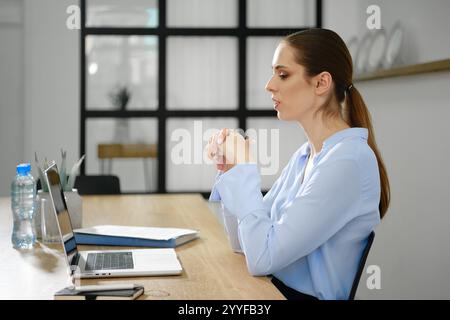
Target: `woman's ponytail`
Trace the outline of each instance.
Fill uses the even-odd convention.
[[[368,129],[368,144],[373,151],[377,159],[380,177],[381,194],[379,206],[380,217],[383,218],[389,206],[390,200],[390,186],[386,168],[375,140],[371,117],[363,99],[358,90],[351,84],[346,91],[346,108],[349,124],[352,127],[363,127]]]

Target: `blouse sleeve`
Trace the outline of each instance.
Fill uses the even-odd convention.
[[[260,176],[256,164],[239,164],[218,177],[214,187],[227,210],[236,216],[239,222],[239,234],[241,245],[246,257],[249,272],[254,275],[264,275],[273,273],[287,266],[297,260],[307,255],[324,243],[352,219],[357,215],[360,204],[361,184],[358,165],[354,160],[342,159],[332,162],[317,166],[300,194],[284,207],[282,212],[278,215],[279,219],[275,221],[270,218],[270,208],[265,207],[260,188]],[[286,170],[286,175],[291,173]]]

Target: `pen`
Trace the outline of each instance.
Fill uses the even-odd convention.
[[[103,291],[124,290],[128,290],[133,289],[139,286],[140,285],[132,284],[113,284],[109,285],[97,285],[77,286],[73,286],[70,288],[80,292],[86,292]]]

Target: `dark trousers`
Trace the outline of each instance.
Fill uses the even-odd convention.
[[[287,286],[275,277],[274,278],[273,276],[271,281],[275,286],[284,296],[287,300],[318,300],[316,297],[302,293],[291,288]]]

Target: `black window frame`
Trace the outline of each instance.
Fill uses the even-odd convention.
[[[322,0],[316,0],[315,4],[316,26],[307,26],[296,28],[247,28],[247,0],[238,0],[238,26],[226,28],[191,28],[167,27],[166,18],[166,0],[158,0],[158,26],[154,28],[140,27],[136,28],[124,27],[86,27],[86,0],[80,0],[81,21],[80,36],[80,142],[79,146],[80,156],[86,153],[86,123],[88,119],[101,118],[121,119],[126,118],[152,118],[157,119],[158,131],[158,140],[157,144],[158,152],[158,182],[156,191],[141,193],[201,193],[205,198],[209,197],[210,192],[198,191],[167,191],[166,186],[166,123],[169,118],[196,117],[226,117],[238,119],[238,127],[245,131],[247,127],[246,122],[249,117],[274,117],[277,113],[273,110],[253,110],[247,108],[246,95],[247,77],[246,73],[247,45],[247,38],[260,36],[264,37],[271,36],[282,37],[290,33],[314,27],[322,28]],[[111,110],[86,110],[86,57],[85,53],[86,37],[91,35],[142,36],[158,36],[158,110]],[[166,56],[166,44],[168,36],[230,36],[238,38],[238,108],[233,110],[166,110],[166,73],[167,69]],[[80,174],[85,174],[85,167],[84,162],[80,169]]]

